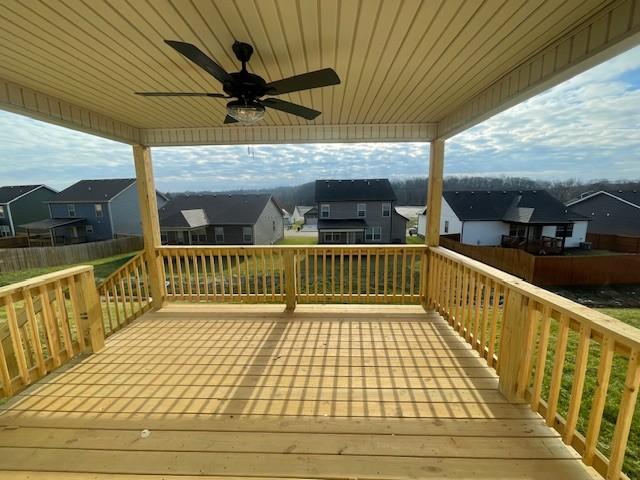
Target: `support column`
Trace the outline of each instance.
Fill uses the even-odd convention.
[[[157,309],[163,305],[165,299],[164,294],[164,279],[162,275],[161,259],[156,248],[161,245],[157,200],[153,174],[150,147],[141,145],[134,145],[133,150],[139,206],[144,244],[144,251],[147,264],[152,300],[152,308]]]
[[[425,242],[427,246],[435,247],[439,245],[441,208],[442,204],[443,181],[444,149],[445,141],[441,139],[436,139],[431,142],[430,147],[429,170],[427,201],[427,208],[425,238]]]

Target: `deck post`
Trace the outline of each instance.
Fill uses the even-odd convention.
[[[136,174],[136,179],[139,202],[139,206],[144,244],[144,251],[148,270],[153,310],[161,307],[165,300],[161,261],[157,248],[161,244],[157,200],[153,174],[150,147],[142,145],[133,145],[133,152]]]
[[[290,249],[286,249],[283,253],[285,284],[284,283],[286,306],[286,312],[294,312],[296,305],[296,283],[295,260],[294,250]]]
[[[79,289],[81,293],[82,310],[86,316],[85,324],[83,328],[84,332],[78,332],[88,338],[87,350],[93,353],[101,351],[105,345],[105,339],[102,315],[102,311],[95,282],[93,268],[89,271],[80,275],[79,282]]]
[[[425,243],[429,246],[434,247],[439,245],[440,226],[440,222],[442,203],[443,181],[444,153],[445,140],[437,139],[430,142],[429,172],[428,182],[427,201]]]
[[[500,342],[500,355],[499,390],[510,403],[525,403],[524,396],[518,392],[526,391],[526,386],[519,387],[518,382],[523,377],[522,372],[525,367],[525,353],[526,349],[524,345],[527,332],[527,301],[526,297],[510,289],[505,300],[502,331]]]

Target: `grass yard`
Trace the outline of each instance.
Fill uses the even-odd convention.
[[[406,239],[406,243],[409,244],[418,244],[422,245],[425,244],[425,238],[417,235],[412,235],[414,236],[407,236]]]
[[[277,243],[277,245],[314,245],[318,244],[317,236],[313,236],[299,235],[295,236],[294,235],[290,236],[286,236]]]
[[[26,280],[33,277],[61,270],[79,265],[93,265],[96,282],[99,283],[135,255],[138,252],[128,252],[130,253],[121,254],[109,257],[73,264],[31,269],[14,272],[0,273],[0,286],[3,286]]]

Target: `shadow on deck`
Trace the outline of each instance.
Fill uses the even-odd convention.
[[[340,478],[595,478],[594,474],[528,406],[509,404],[499,392],[496,373],[437,315],[412,306],[300,306],[294,314],[282,313],[282,306],[174,305],[146,315],[108,339],[106,348],[98,354],[81,359],[51,374],[10,401],[0,413],[0,477],[10,479],[43,478],[86,478],[87,473],[177,476],[201,476]]]

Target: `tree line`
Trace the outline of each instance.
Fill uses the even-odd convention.
[[[444,190],[474,190],[478,191],[489,190],[530,190],[535,189],[546,190],[560,200],[566,202],[585,193],[600,190],[627,190],[640,189],[640,180],[630,181],[611,181],[606,179],[586,182],[575,179],[552,181],[535,180],[524,177],[505,177],[453,176],[444,178]],[[272,194],[278,203],[284,208],[291,212],[296,205],[314,205],[314,182],[309,182],[296,186],[285,186],[268,189],[231,190],[217,193],[267,193]],[[428,180],[425,176],[407,179],[390,181],[398,199],[398,205],[425,205]],[[215,193],[203,191],[204,192],[183,192],[169,193],[169,195]]]

